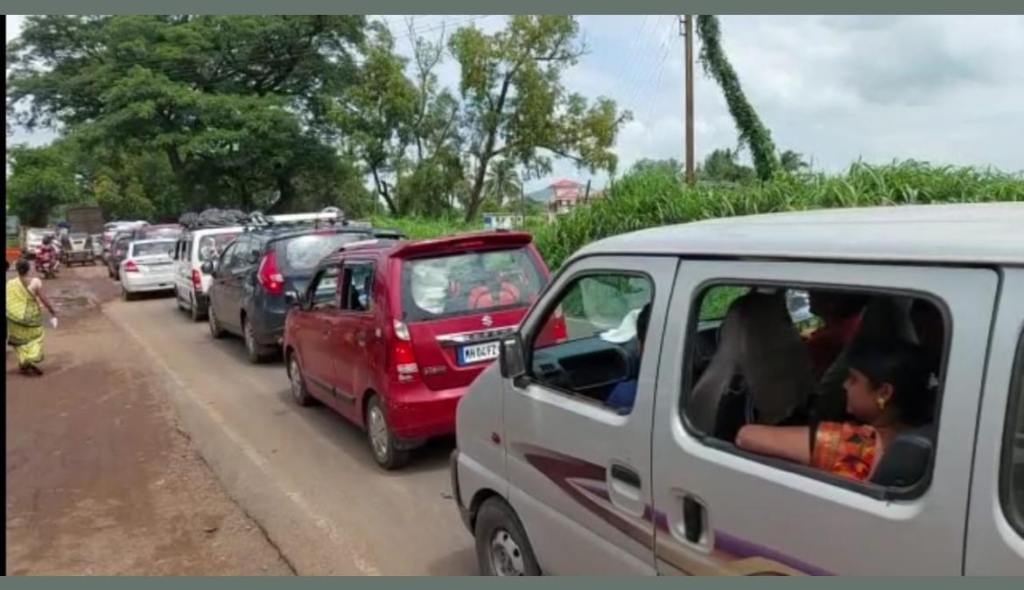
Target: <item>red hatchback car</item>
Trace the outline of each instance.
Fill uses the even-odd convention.
[[[528,232],[478,232],[421,241],[370,241],[348,245],[323,260],[304,294],[290,293],[293,304],[285,325],[284,352],[293,395],[300,406],[319,400],[366,430],[374,459],[388,470],[406,463],[410,451],[430,438],[453,434],[456,405],[470,383],[498,355],[499,339],[515,328],[547,282],[549,273]]]

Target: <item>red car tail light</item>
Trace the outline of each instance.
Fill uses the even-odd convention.
[[[124,272],[139,272],[139,269],[136,263],[132,260],[127,260],[124,265]]]
[[[191,275],[191,279],[194,289],[198,290],[201,289],[202,282],[201,281],[201,272],[197,269],[193,269]]]
[[[395,336],[391,349],[390,365],[393,369],[396,380],[401,383],[412,383],[418,378],[419,370],[409,332],[407,327],[402,321],[394,320],[393,325]]]
[[[272,295],[281,295],[284,290],[284,277],[279,271],[276,262],[276,253],[272,250],[263,257],[260,264],[257,275],[259,283]]]

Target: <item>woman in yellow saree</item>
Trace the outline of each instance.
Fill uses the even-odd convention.
[[[53,318],[57,317],[55,310],[43,293],[41,281],[36,277],[29,277],[30,264],[26,259],[17,260],[16,267],[18,276],[7,281],[6,289],[7,338],[10,345],[14,348],[20,371],[27,375],[41,375],[42,371],[38,365],[43,359],[43,339],[44,333],[40,303],[45,306]]]

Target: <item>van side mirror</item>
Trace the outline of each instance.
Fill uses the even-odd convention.
[[[286,304],[290,307],[294,307],[299,306],[300,302],[300,298],[298,293],[293,290],[289,290],[285,292],[285,298]]]
[[[249,264],[255,264],[259,262],[262,255],[261,251],[257,249],[254,249],[249,252],[248,259]]]
[[[216,272],[216,268],[213,260],[207,260],[202,263],[201,268],[202,272],[208,275],[212,275]]]
[[[525,375],[526,370],[521,337],[517,334],[507,337],[500,342],[499,357],[500,372],[503,378],[510,379],[516,379]]]

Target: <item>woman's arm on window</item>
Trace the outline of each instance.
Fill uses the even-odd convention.
[[[809,426],[783,426],[745,425],[738,432],[735,443],[740,448],[755,453],[784,459],[805,465],[810,464],[811,455]]]

